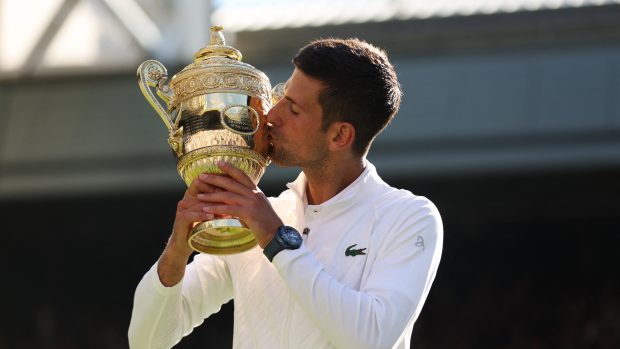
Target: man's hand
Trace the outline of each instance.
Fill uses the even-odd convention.
[[[206,205],[196,197],[202,193],[215,192],[216,188],[204,182],[198,177],[193,181],[185,192],[183,198],[178,202],[175,220],[173,226],[173,231],[168,244],[168,248],[173,250],[188,259],[193,251],[189,246],[187,242],[191,230],[196,222],[213,219],[213,214],[206,213],[203,209]]]
[[[188,259],[193,251],[189,246],[187,242],[190,232],[196,222],[213,219],[214,215],[206,212],[202,209],[207,205],[196,197],[201,193],[216,192],[218,189],[209,184],[202,181],[199,177],[194,180],[185,192],[184,196],[178,204],[172,233],[165,249],[159,260],[158,267],[158,275],[163,285],[168,286],[172,286],[177,284],[182,279]]]
[[[277,228],[284,223],[278,216],[265,196],[244,172],[227,163],[220,161],[217,166],[228,176],[204,174],[200,176],[201,181],[209,185],[223,189],[223,191],[204,191],[197,195],[198,200],[202,201],[205,206],[202,210],[206,213],[214,215],[228,215],[240,218],[253,232],[260,247],[264,248],[276,233]]]

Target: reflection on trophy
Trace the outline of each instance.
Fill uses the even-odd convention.
[[[165,68],[159,61],[149,60],[141,64],[137,72],[140,88],[146,98],[162,119],[169,131],[168,141],[176,157],[178,172],[188,186],[202,173],[222,174],[216,162],[223,160],[244,171],[257,184],[268,164],[268,135],[266,115],[272,104],[270,82],[266,75],[252,66],[241,61],[241,54],[237,49],[226,45],[221,27],[212,27],[210,45],[196,52],[194,62],[172,77],[169,86],[165,84],[168,76]],[[198,223],[190,233],[188,243],[195,251],[214,254],[229,254],[245,251],[256,245],[253,234],[240,220],[233,218],[222,218]],[[153,88],[166,106],[159,103],[151,88]]]

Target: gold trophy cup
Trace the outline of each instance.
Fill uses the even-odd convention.
[[[202,173],[222,174],[216,162],[223,160],[244,171],[257,184],[268,164],[268,135],[266,115],[272,104],[271,86],[267,76],[252,66],[241,61],[241,52],[226,44],[220,27],[212,27],[210,44],[197,52],[194,61],[171,78],[170,83],[166,86],[167,70],[160,62],[153,60],[142,62],[137,72],[139,86],[145,97],[161,118],[169,131],[168,141],[176,157],[178,172],[188,186]],[[200,222],[190,232],[188,243],[195,251],[213,254],[230,254],[245,251],[255,246],[256,242],[252,233],[239,219],[226,218]],[[165,108],[155,97],[153,89],[165,104]]]

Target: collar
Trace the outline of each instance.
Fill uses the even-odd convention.
[[[364,170],[350,185],[325,202],[319,205],[309,205],[313,207],[328,208],[334,208],[343,205],[347,205],[361,197],[362,188],[368,189],[368,185],[372,183],[379,183],[381,180],[376,171],[375,166],[366,159],[364,159]],[[303,204],[306,198],[307,179],[304,172],[301,172],[295,181],[288,183],[287,186],[297,197]]]

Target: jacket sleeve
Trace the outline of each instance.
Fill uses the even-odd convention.
[[[327,272],[309,249],[302,245],[298,250],[286,250],[277,254],[273,262],[301,306],[331,342],[338,348],[392,348],[412,325],[420,312],[436,273],[441,254],[443,230],[440,215],[429,201],[421,212],[412,215],[400,223],[391,227],[385,234],[385,238],[377,247],[379,251],[378,257],[371,263],[369,276],[362,282],[359,290],[352,289],[337,280]]]
[[[156,264],[146,273],[136,289],[132,314],[128,335],[130,348],[135,349],[171,348],[188,334],[206,318],[220,309],[222,305],[232,299],[232,285],[230,275],[224,259],[217,256],[200,254],[195,257],[193,262],[188,265],[183,279],[176,286],[166,287],[160,283]]]

